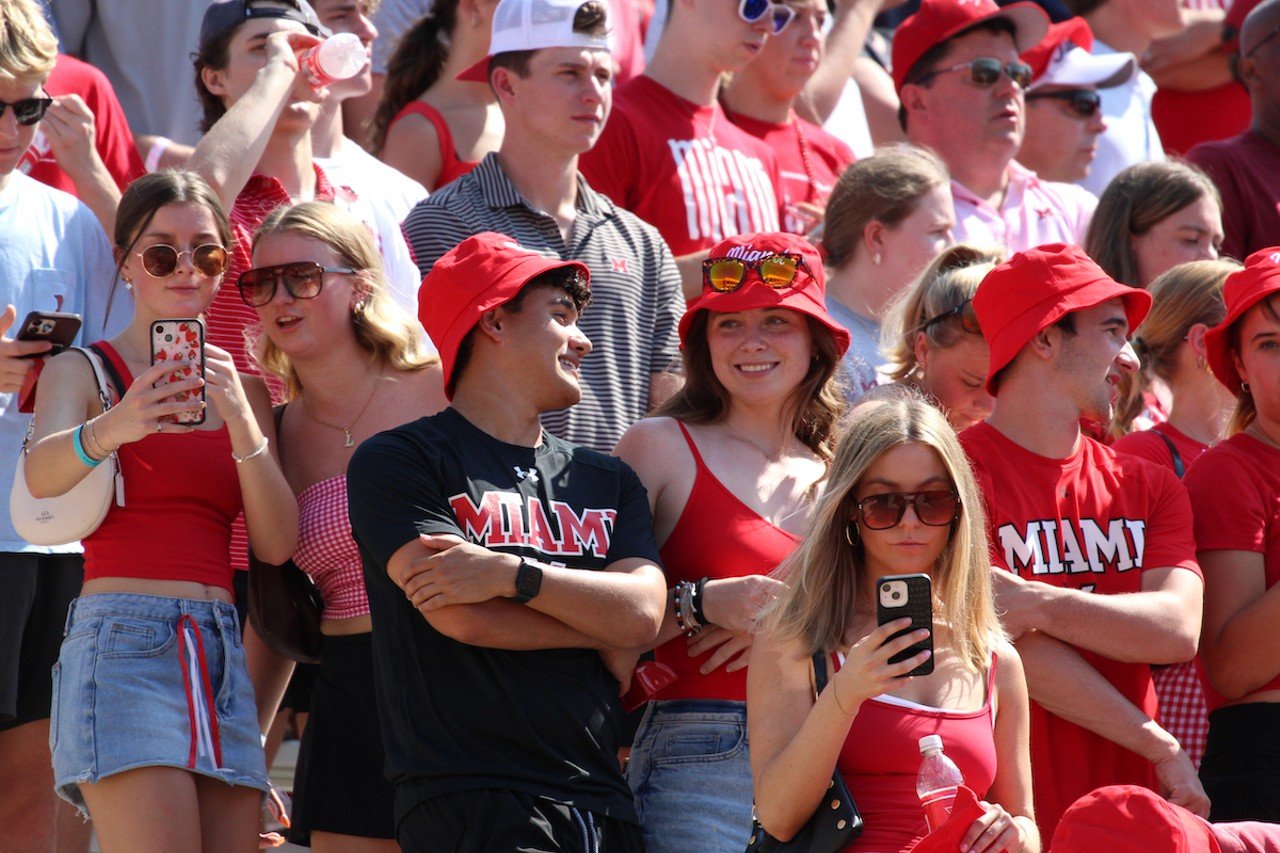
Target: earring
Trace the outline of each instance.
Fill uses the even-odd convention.
[[[130,292],[133,288],[133,284],[130,278],[124,278],[124,285],[126,290]]]
[[[856,547],[860,542],[860,531],[855,521],[850,521],[847,525],[845,531],[845,538],[851,547]]]
[[[1197,358],[1196,366],[1198,370],[1207,370],[1207,361],[1202,355]]]
[[[881,263],[882,257],[880,253],[874,253],[872,259],[874,265],[879,266]]]
[[[353,307],[353,316],[357,318],[362,317],[365,307],[364,299],[361,300],[357,301]]]
[[[1250,387],[1248,381],[1241,381],[1241,390],[1245,393],[1250,393]]]

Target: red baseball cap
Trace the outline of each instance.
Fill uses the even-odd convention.
[[[812,244],[799,235],[769,232],[736,235],[725,239],[710,250],[709,260],[732,258],[749,263],[784,253],[798,254],[802,259],[792,286],[776,289],[765,284],[756,269],[749,269],[742,285],[732,292],[720,292],[712,289],[704,272],[702,295],[689,305],[678,326],[682,349],[696,314],[701,311],[734,312],[766,307],[789,308],[813,318],[828,328],[834,336],[840,356],[846,352],[850,344],[850,335],[847,329],[830,316],[825,306],[825,275],[820,254]]]
[[[1109,276],[1079,247],[1067,244],[1048,244],[1016,254],[990,271],[979,285],[973,300],[974,308],[991,352],[986,387],[991,396],[997,396],[996,374],[1013,360],[1034,335],[1069,313],[1093,307],[1116,297],[1122,297],[1130,331],[1138,326],[1150,309],[1152,298],[1146,291],[1118,283]]]
[[[1039,5],[1024,1],[999,8],[993,0],[923,0],[918,10],[899,25],[894,34],[891,57],[895,91],[900,92],[910,71],[925,53],[933,47],[983,22],[1004,17],[1014,25],[1016,49],[1020,54],[1034,47],[1046,35],[1050,19]]]
[[[1087,851],[1104,850],[1108,853],[1221,853],[1221,848],[1209,823],[1182,807],[1167,801],[1147,788],[1134,785],[1112,785],[1099,788],[1079,798],[1064,813],[1053,835],[1051,849],[1055,851]]]
[[[454,388],[453,370],[460,344],[484,313],[511,301],[529,281],[548,271],[564,268],[575,268],[589,282],[589,271],[585,264],[575,260],[566,261],[523,247],[510,236],[493,232],[481,232],[464,240],[441,257],[423,280],[419,293],[419,319],[439,352],[444,375],[446,396],[452,400]]]
[[[1242,381],[1236,369],[1229,339],[1229,330],[1248,310],[1262,300],[1280,292],[1280,246],[1260,249],[1248,257],[1244,268],[1228,276],[1223,285],[1223,296],[1227,312],[1221,323],[1206,332],[1204,338],[1208,363],[1216,378],[1236,395],[1240,394]]]

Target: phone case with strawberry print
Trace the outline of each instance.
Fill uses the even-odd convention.
[[[204,352],[205,332],[203,324],[198,318],[166,319],[153,321],[150,328],[151,364],[164,363],[172,365],[173,369],[156,387],[169,383],[181,381],[197,376],[204,377]],[[166,416],[165,420],[188,425],[202,424],[206,418],[203,406],[198,412]],[[205,402],[205,389],[203,385],[180,393],[182,399]]]

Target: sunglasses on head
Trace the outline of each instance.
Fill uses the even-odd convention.
[[[1101,102],[1101,96],[1098,91],[1091,89],[1072,89],[1066,90],[1043,92],[1033,92],[1026,95],[1026,100],[1047,99],[1062,100],[1067,108],[1080,118],[1091,118],[1097,115],[1100,110]]]
[[[9,107],[13,109],[14,117],[18,124],[28,126],[35,124],[42,120],[47,110],[53,103],[52,99],[46,98],[32,97],[13,102],[0,101],[0,118]]]
[[[919,327],[918,331],[925,332],[930,328],[953,317],[959,316],[961,327],[965,332],[982,335],[982,330],[974,308],[972,299],[966,299],[960,304],[929,319]]]
[[[260,307],[270,303],[276,293],[278,285],[282,283],[289,295],[296,299],[313,299],[321,292],[324,273],[339,273],[350,274],[357,271],[347,267],[323,267],[318,263],[306,261],[252,269],[242,274],[236,282],[242,300],[251,307]]]
[[[755,269],[764,285],[776,289],[784,289],[794,284],[798,269],[807,268],[801,255],[793,253],[781,253],[750,261],[733,258],[716,258],[703,261],[704,279],[712,290],[721,293],[733,292],[743,286],[748,270]]]
[[[215,244],[203,244],[190,250],[178,251],[175,247],[165,244],[155,244],[140,252],[131,252],[141,258],[143,269],[153,277],[162,278],[172,274],[177,268],[183,256],[190,255],[195,269],[202,275],[211,277],[224,274],[229,262],[229,256],[225,247]]]
[[[772,33],[776,35],[782,33],[795,17],[796,13],[791,7],[781,3],[776,3],[769,0],[740,0],[738,12],[742,20],[748,23],[755,23],[768,14],[772,28]]]
[[[926,491],[903,493],[887,493],[868,496],[854,505],[864,526],[872,530],[890,529],[898,525],[904,516],[907,507],[911,506],[920,522],[929,526],[946,526],[958,517],[960,502],[958,494],[951,490],[930,490]]]
[[[990,57],[980,57],[966,62],[930,71],[919,80],[923,83],[943,73],[949,73],[968,69],[971,83],[981,88],[991,87],[998,82],[1002,73],[1006,75],[1020,88],[1025,90],[1031,83],[1033,75],[1031,67],[1025,63],[1018,61],[1002,64],[998,59]]]

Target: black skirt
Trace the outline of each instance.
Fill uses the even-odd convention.
[[[1201,782],[1211,800],[1210,822],[1246,820],[1280,822],[1280,703],[1258,702],[1220,708],[1210,713],[1206,747],[1200,770]]]
[[[325,637],[295,775],[292,826],[287,835],[289,842],[309,846],[311,832],[318,831],[373,838],[394,838],[394,788],[383,775],[384,752],[376,710],[371,633]]]

